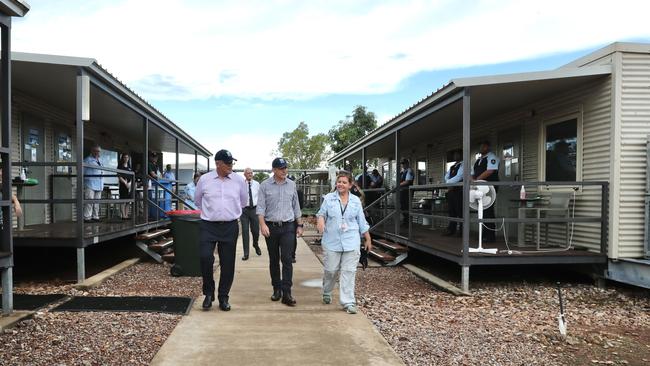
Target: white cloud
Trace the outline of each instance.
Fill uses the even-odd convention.
[[[20,51],[94,57],[148,99],[189,99],[228,95],[247,97],[302,99],[331,93],[383,93],[395,89],[401,80],[419,71],[517,60],[551,53],[580,49],[622,39],[650,36],[647,18],[650,8],[649,1],[490,1],[458,2],[449,0],[427,1],[346,2],[256,1],[222,3],[205,1],[155,0],[96,1],[60,2],[31,0],[32,9],[25,19],[15,21],[13,48]]]
[[[271,163],[274,158],[272,151],[276,148],[281,135],[264,135],[242,130],[242,133],[225,136],[221,136],[215,135],[213,139],[208,136],[201,136],[202,140],[206,142],[205,145],[212,153],[216,153],[220,149],[228,149],[237,160],[235,166],[236,169],[243,169],[246,167],[250,167],[254,169],[270,169]]]

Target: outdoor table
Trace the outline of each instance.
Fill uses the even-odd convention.
[[[18,197],[22,198],[23,188],[26,187],[30,187],[38,185],[38,182],[19,181],[13,180],[11,181],[12,185],[16,187],[17,191],[17,197]],[[17,223],[19,231],[24,229],[24,215],[22,216],[17,218]]]
[[[536,218],[539,219],[540,215],[539,205],[547,200],[546,198],[538,196],[533,197],[522,199],[511,199],[510,202],[519,202],[518,213],[518,219],[526,218],[526,213],[528,210],[532,210],[536,212]],[[517,233],[518,245],[521,246],[525,246],[525,223],[517,223],[518,235]],[[540,224],[537,221],[537,240],[539,241]]]

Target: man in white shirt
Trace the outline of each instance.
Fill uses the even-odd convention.
[[[257,200],[260,186],[259,182],[253,180],[253,172],[251,168],[246,168],[244,171],[244,176],[246,179],[248,202],[247,206],[242,209],[242,214],[240,218],[242,229],[242,238],[244,253],[242,260],[248,260],[249,256],[249,227],[253,238],[253,246],[257,255],[262,255],[261,250],[258,244],[259,236],[259,224],[256,212]]]

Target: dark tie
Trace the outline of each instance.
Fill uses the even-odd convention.
[[[251,185],[251,181],[249,181],[248,183],[248,187],[249,205],[247,206],[252,207],[253,207],[253,201]]]

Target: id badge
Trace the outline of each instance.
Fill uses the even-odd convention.
[[[346,232],[348,228],[346,223],[344,222],[343,222],[340,227],[341,231]]]

